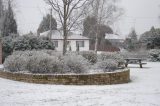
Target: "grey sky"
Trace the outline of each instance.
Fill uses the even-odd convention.
[[[149,30],[151,26],[160,27],[160,20],[159,22],[158,17],[160,14],[160,8],[157,6],[160,5],[160,0],[121,0],[120,5],[125,9],[125,13],[121,20],[114,25],[114,28],[117,32],[123,34],[121,35],[125,35],[128,34],[132,27],[135,27],[138,34],[140,34],[147,30]],[[18,27],[21,34],[27,33],[27,32],[31,31],[35,32],[37,29],[40,22],[45,14],[49,12],[49,7],[45,4],[44,0],[16,0],[16,16],[18,23],[19,27]]]

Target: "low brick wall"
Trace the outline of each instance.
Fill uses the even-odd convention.
[[[128,83],[130,80],[130,70],[128,69],[123,70],[125,71],[111,73],[95,74],[77,75],[47,75],[31,74],[13,73],[10,72],[0,71],[0,77],[17,81],[27,82],[31,83],[46,84],[50,84],[67,85],[106,85],[117,84]]]

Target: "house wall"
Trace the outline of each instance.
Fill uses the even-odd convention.
[[[76,49],[76,41],[84,41],[84,47],[80,47],[80,49],[79,47],[80,51],[89,51],[89,40],[67,40],[70,42],[70,46],[68,44],[67,49],[69,52],[69,47],[71,46],[71,50],[74,51],[76,51],[77,47]],[[58,47],[56,47],[57,52],[58,51],[62,51],[63,49],[63,40],[52,40],[54,41],[58,41]]]
[[[84,41],[84,47],[79,47],[79,50],[82,51],[89,51],[89,40],[67,40],[71,42],[70,44],[72,51],[76,51],[77,49],[76,45],[76,41]],[[69,51],[69,47],[68,45],[68,49]]]
[[[58,47],[54,48],[58,51],[63,51],[63,40],[52,40],[54,41],[58,41]]]

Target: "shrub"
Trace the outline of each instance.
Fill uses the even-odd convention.
[[[49,39],[45,38],[38,37],[31,35],[27,35],[21,36],[11,34],[13,35],[6,37],[3,38],[3,62],[4,60],[7,56],[11,55],[13,51],[17,50],[18,51],[32,50],[36,49],[34,50],[40,50],[45,49],[54,50],[54,43],[49,41]]]
[[[118,64],[115,60],[111,59],[105,59],[107,60],[97,62],[96,64],[96,68],[99,69],[101,69],[105,72],[110,72],[114,71],[118,68],[117,64]]]
[[[25,57],[24,56],[16,55],[10,55],[12,56],[7,56],[9,57],[5,60],[4,64],[4,68],[9,71],[13,72],[26,71],[27,61]]]
[[[5,68],[6,69],[12,72],[27,71],[31,72],[32,73],[62,73],[63,71],[63,64],[57,57],[51,56],[48,54],[43,52],[37,51],[24,51],[26,52],[21,51],[17,51],[15,52],[10,56],[6,59],[4,64]]]
[[[42,55],[34,55],[30,57],[27,65],[27,68],[30,72],[35,73],[62,73],[63,71],[63,64],[60,60],[59,61],[57,57],[46,55],[48,54],[42,54],[44,55],[40,54]]]
[[[81,54],[80,55],[84,57],[86,59],[92,64],[95,64],[97,61],[97,54],[95,52],[89,51],[84,51],[79,53]]]
[[[38,51],[34,50],[35,51],[16,51],[10,56],[6,59],[4,65],[5,69],[10,71],[13,72],[20,72],[27,71],[31,73],[51,73],[55,74],[62,73],[88,73],[87,69],[95,67],[97,68],[95,69],[102,70],[105,72],[115,71],[118,67],[118,62],[120,62],[119,57],[114,55],[113,56],[110,54],[102,54],[100,55],[97,63],[93,65],[91,65],[87,59],[82,56],[77,54],[77,53],[72,52],[66,54],[68,55],[62,56],[63,55],[57,56],[59,52],[57,52],[49,50],[42,50]]]
[[[85,73],[88,68],[86,68],[90,66],[88,65],[90,65],[86,59],[79,55],[67,55],[69,56],[64,56],[63,61],[64,61],[66,66],[65,65],[65,70],[66,70],[71,73]]]
[[[153,49],[149,51],[149,53],[150,61],[151,61],[155,62],[160,61],[160,50],[158,49]]]
[[[89,64],[87,60],[81,56],[79,55],[68,55],[60,58],[56,56],[51,55],[41,51],[16,51],[10,56],[6,59],[4,64],[5,68],[6,69],[12,72],[15,72],[28,71],[32,73],[81,73],[86,71]]]
[[[118,53],[114,52],[115,53],[111,52],[105,52],[107,53],[102,53],[99,55],[98,56],[99,61],[105,61],[109,59],[113,59],[114,60],[118,63],[124,63],[124,59],[122,55]]]
[[[37,37],[32,35],[33,36],[29,35],[27,35],[19,37],[14,40],[14,50],[22,51],[29,50],[35,50],[33,49],[37,50],[44,49],[49,49],[54,50],[54,43],[50,41],[46,38]]]
[[[2,53],[3,57],[3,61],[4,63],[4,59],[10,55],[11,55],[13,51],[13,47],[14,43],[13,45],[13,39],[15,39],[18,35],[11,34],[10,36],[4,37],[2,39],[3,43],[2,41],[3,45],[2,43],[3,55]]]
[[[62,53],[63,52],[60,52],[52,50],[41,50],[41,52],[44,52],[50,55],[50,56],[54,56],[60,58],[63,56]]]

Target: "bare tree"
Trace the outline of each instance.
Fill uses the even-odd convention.
[[[92,0],[90,4],[91,4],[88,9],[89,12],[87,13],[91,13],[88,15],[95,17],[97,22],[96,27],[95,25],[96,29],[95,31],[96,35],[95,51],[96,52],[97,52],[98,42],[99,27],[97,26],[102,25],[106,25],[108,26],[112,24],[118,20],[123,13],[123,9],[118,7],[116,4],[117,0]]]
[[[49,4],[55,12],[57,15],[57,19],[56,19],[60,24],[63,30],[63,34],[64,38],[63,43],[63,54],[64,56],[66,52],[67,42],[68,33],[75,27],[77,27],[74,25],[76,25],[83,15],[84,14],[84,10],[89,0],[45,0],[47,4]]]

